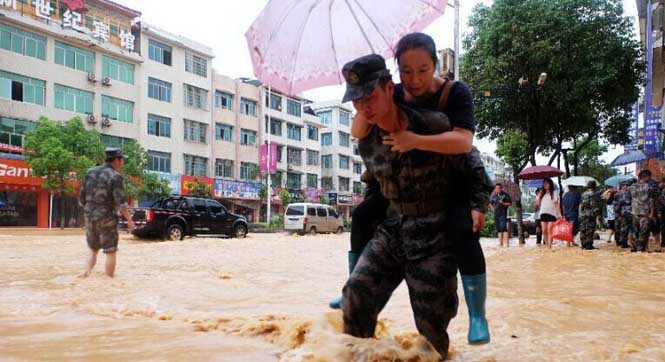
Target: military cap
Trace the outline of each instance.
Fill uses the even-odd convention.
[[[105,151],[105,158],[106,162],[110,162],[117,158],[125,158],[123,154],[122,149],[118,148],[106,148]]]
[[[381,78],[386,78],[391,76],[389,71],[386,66],[385,59],[381,56],[377,54],[371,54],[356,59],[345,64],[342,69],[342,73],[346,82],[346,91],[343,98],[343,102],[352,101],[371,94]]]

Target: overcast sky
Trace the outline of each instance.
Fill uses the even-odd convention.
[[[252,66],[244,35],[246,31],[269,0],[191,0],[182,2],[153,0],[114,0],[122,4],[139,11],[143,14],[141,19],[173,33],[180,34],[211,47],[216,55],[212,63],[219,73],[233,77],[253,77]],[[424,30],[434,38],[439,48],[453,48],[453,32],[454,12],[452,8],[448,7],[445,14]],[[332,86],[306,92],[303,96],[314,101],[340,99],[343,94],[343,86]],[[491,0],[461,0],[461,34],[466,32],[466,23],[473,7],[479,3],[491,4]],[[624,9],[627,16],[637,17],[636,4],[634,0],[624,0]],[[477,139],[475,143],[482,151],[494,153],[495,148],[494,142]],[[622,152],[622,147],[610,151],[603,158],[608,162]]]

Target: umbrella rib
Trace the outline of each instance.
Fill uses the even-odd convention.
[[[376,52],[373,47],[367,36],[364,29],[361,25],[357,17],[348,0],[344,0],[353,17],[368,45],[369,46],[372,53],[376,54]]]
[[[308,13],[300,29],[300,33],[297,44],[296,44],[294,57],[293,64],[291,72],[291,75],[289,79],[289,94],[291,94],[293,89],[293,78],[295,74],[299,51],[304,33],[304,30],[311,16],[313,9],[323,0],[318,0],[310,6]]]
[[[375,29],[377,31],[384,41],[393,54],[394,56],[394,51],[393,46],[392,46],[384,35],[374,21],[369,15],[365,9],[361,6],[357,0],[353,0],[356,4],[361,10],[368,19]]]
[[[340,71],[339,62],[337,58],[337,54],[333,35],[332,26],[332,6],[335,0],[330,0],[328,8],[329,8],[329,18],[328,16],[329,24],[330,38],[332,50],[333,50],[333,59],[334,59],[337,72],[335,72],[336,75],[339,83],[343,82],[340,75]]]

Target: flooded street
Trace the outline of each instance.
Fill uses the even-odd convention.
[[[251,234],[247,239],[186,239],[181,242],[140,241],[126,236],[121,240],[116,279],[103,277],[103,255],[90,279],[79,279],[87,252],[84,236],[0,236],[0,361],[387,361],[435,361],[435,356],[417,336],[405,287],[402,283],[380,316],[379,340],[360,340],[342,334],[341,313],[329,310],[328,299],[339,294],[346,277],[347,235],[292,236],[283,234]],[[484,242],[487,259],[489,288],[488,313],[493,343],[483,346],[469,346],[466,341],[468,317],[460,285],[460,308],[449,329],[451,340],[450,361],[665,361],[665,254],[632,254],[604,242],[595,242],[602,250],[586,251],[557,245],[551,250],[533,247],[497,248],[491,239]]]

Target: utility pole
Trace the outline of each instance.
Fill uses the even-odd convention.
[[[460,57],[460,51],[459,47],[460,43],[459,35],[460,13],[460,9],[459,0],[454,0],[454,9],[455,13],[454,26],[454,68],[455,80],[459,81],[461,78],[459,61]]]

